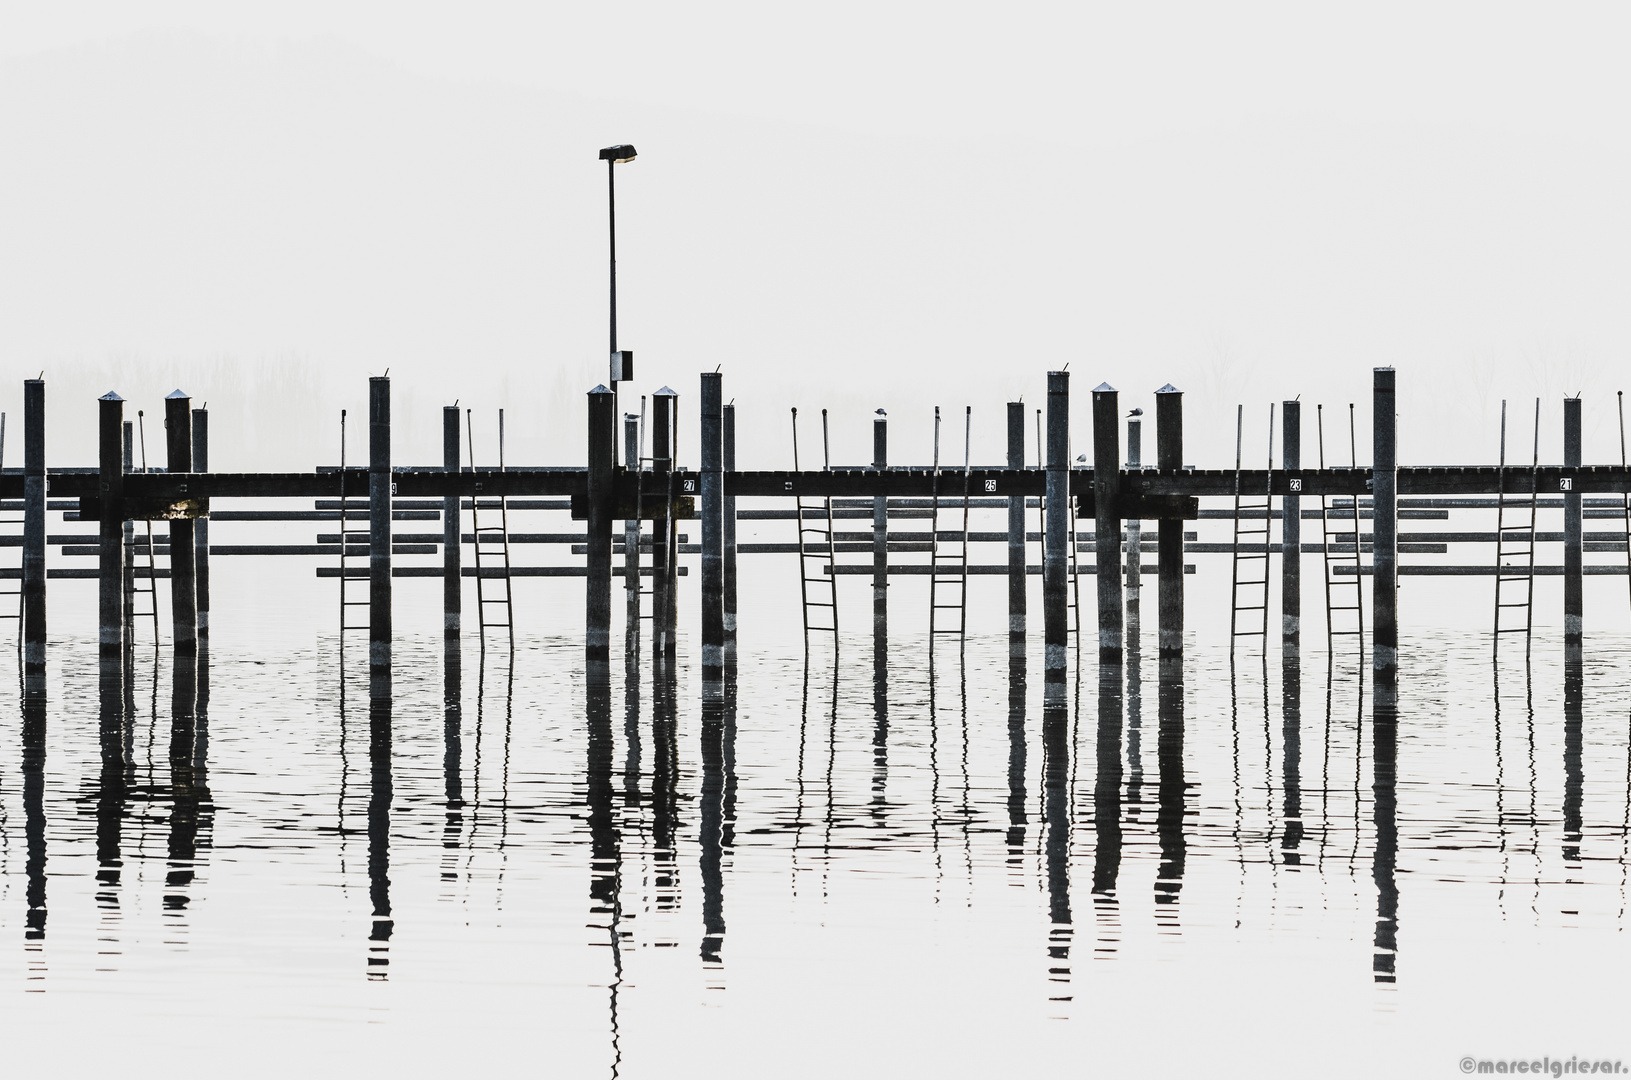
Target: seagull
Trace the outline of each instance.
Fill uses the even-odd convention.
[[[1128,413],[1128,417],[1138,417],[1143,415],[1143,410],[1140,408],[1134,408]]]
[[[1087,457],[1085,453],[1077,456],[1076,461],[1085,463],[1087,461]]]
[[[881,416],[885,416],[887,415],[886,411],[882,408],[875,409],[875,414]]]

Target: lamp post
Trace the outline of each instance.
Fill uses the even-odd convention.
[[[608,172],[609,269],[610,278],[609,329],[609,386],[614,396],[614,410],[619,381],[632,381],[633,353],[628,350],[619,350],[617,338],[617,290],[615,234],[615,165],[633,160],[637,156],[633,145],[619,144],[599,150],[599,159],[607,162]],[[616,460],[616,448],[614,439],[614,465]]]

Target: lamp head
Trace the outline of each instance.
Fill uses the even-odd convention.
[[[625,163],[633,160],[636,156],[636,150],[634,146],[627,144],[620,144],[600,149],[599,154],[599,159],[616,163]]]

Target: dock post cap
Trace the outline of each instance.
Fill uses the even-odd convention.
[[[178,388],[166,396],[166,400],[179,399],[190,400],[190,395]]]
[[[587,393],[591,394],[611,394],[612,392],[603,384],[598,384]]]
[[[1098,386],[1094,388],[1093,393],[1106,393],[1104,392],[1114,393],[1118,391],[1107,382],[1102,382]]]
[[[655,392],[654,396],[662,396],[677,397],[679,394],[666,385]]]
[[[1183,393],[1175,387],[1169,382],[1156,391],[1157,394]]]
[[[123,401],[124,399],[114,391],[110,391],[98,399],[102,401]]]

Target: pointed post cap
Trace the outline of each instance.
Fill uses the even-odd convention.
[[[667,386],[666,385],[655,392],[654,396],[678,397],[677,393]]]
[[[113,402],[121,402],[124,400],[120,395],[115,392],[110,390],[107,394],[103,395],[99,400]]]
[[[190,395],[179,388],[166,396],[166,400],[179,399],[190,400]]]
[[[1167,383],[1155,392],[1158,394],[1183,393],[1170,383]]]
[[[592,395],[597,394],[608,394],[613,393],[603,384],[598,384],[587,393]]]
[[[1115,393],[1117,392],[1114,387],[1110,386],[1107,382],[1101,382],[1100,385],[1094,388],[1093,393]]]

